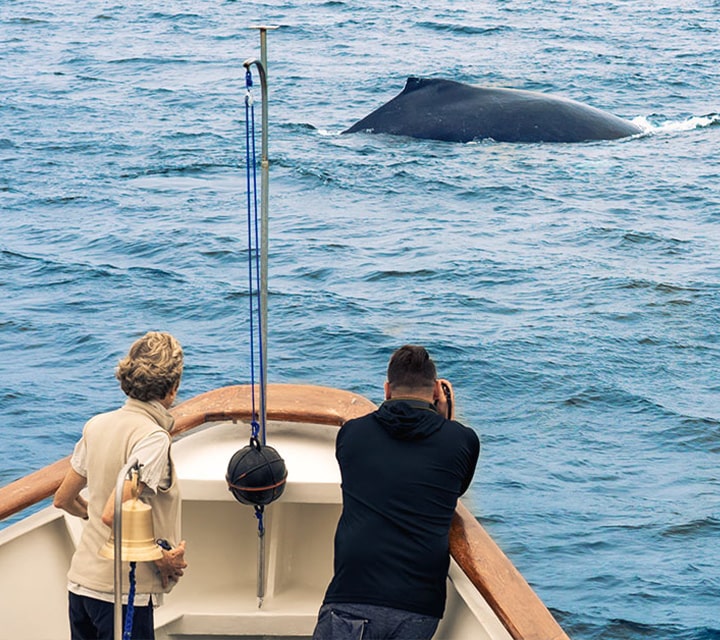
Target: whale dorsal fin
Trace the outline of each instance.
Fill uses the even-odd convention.
[[[407,78],[405,86],[402,93],[407,94],[422,88],[434,80],[412,76]]]
[[[404,94],[408,94],[425,88],[431,86],[435,86],[439,88],[444,87],[455,86],[459,84],[449,80],[438,78],[424,78],[413,76],[407,78],[405,87],[401,93]]]

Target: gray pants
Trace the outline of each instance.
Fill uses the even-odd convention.
[[[382,606],[359,604],[334,603],[323,605],[320,609],[312,640],[430,640],[435,632],[439,623],[438,618]]]

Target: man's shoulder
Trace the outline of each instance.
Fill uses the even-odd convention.
[[[371,429],[375,426],[378,426],[378,422],[375,418],[375,410],[365,415],[350,419],[343,423],[340,428],[338,434],[339,439],[346,437],[350,435]]]
[[[465,440],[470,446],[479,448],[480,443],[480,439],[476,431],[470,427],[456,420],[448,420],[445,424],[457,432],[457,437],[464,438]]]
[[[369,422],[374,422],[377,411],[376,409],[364,415],[349,419],[340,427],[343,428],[347,426],[354,427],[360,425],[366,424]]]

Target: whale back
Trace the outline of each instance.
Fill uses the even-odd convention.
[[[532,91],[502,88],[478,87],[450,80],[429,78],[409,77],[401,93],[342,133],[350,133],[364,131],[447,141],[466,142],[483,139],[491,139],[501,142],[573,142],[617,139],[641,133],[641,129],[632,123],[607,112],[573,100]]]

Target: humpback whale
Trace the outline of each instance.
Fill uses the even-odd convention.
[[[642,133],[642,129],[633,123],[601,110],[573,100],[532,91],[503,88],[478,87],[450,80],[410,77],[401,93],[341,133],[351,133],[363,131],[446,141],[465,142],[483,139],[492,139],[499,142],[575,142],[618,139]]]

